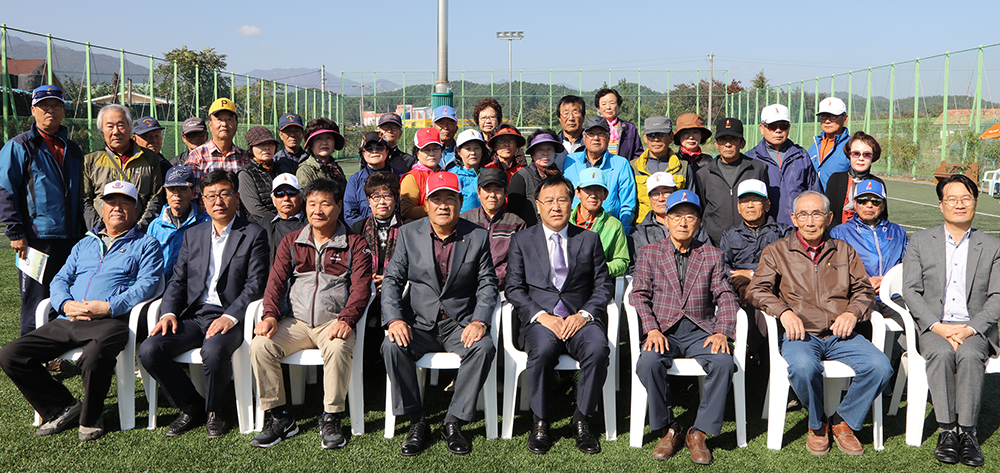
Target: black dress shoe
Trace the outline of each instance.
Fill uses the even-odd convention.
[[[207,435],[208,438],[218,438],[224,434],[226,427],[226,423],[222,416],[214,412],[209,412],[206,425]]]
[[[181,412],[175,420],[168,425],[166,432],[166,436],[178,436],[190,430],[205,421],[205,413],[201,412],[189,413],[183,410]]]
[[[586,421],[577,421],[572,425],[573,433],[573,437],[576,441],[576,445],[579,451],[586,454],[595,454],[600,453],[601,449],[600,445],[596,437],[589,432],[589,427]]]
[[[401,447],[401,455],[409,457],[419,455],[425,448],[426,441],[428,440],[430,427],[426,420],[414,424],[410,429],[408,434]]]
[[[546,454],[550,449],[552,444],[549,435],[549,423],[543,420],[538,420],[533,426],[528,439],[528,447],[529,451],[535,454]]]
[[[448,450],[452,453],[458,455],[464,455],[470,453],[471,447],[468,441],[463,437],[459,424],[450,422],[443,424],[441,432],[442,436],[446,442]]]
[[[939,439],[936,447],[934,453],[935,458],[942,463],[951,464],[956,464],[959,460],[958,447],[959,442],[957,432],[953,431],[941,431],[939,434]]]
[[[977,441],[974,435],[968,432],[964,432],[960,434],[959,444],[960,442],[959,453],[959,460],[965,465],[975,467],[984,466],[985,460]]]

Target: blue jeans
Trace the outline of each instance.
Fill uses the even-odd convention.
[[[843,339],[832,335],[824,340],[807,333],[803,340],[791,341],[783,334],[780,352],[788,364],[788,374],[791,386],[809,414],[809,429],[819,430],[824,422],[823,389],[823,360],[839,361],[853,369],[856,374],[850,387],[836,411],[852,430],[859,431],[875,397],[886,388],[893,372],[888,358],[868,340],[855,332]]]

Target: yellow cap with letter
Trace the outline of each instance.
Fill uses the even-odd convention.
[[[237,112],[235,105],[231,99],[225,98],[220,98],[215,100],[210,107],[209,112],[210,115],[214,115],[216,112],[225,110],[236,114]]]

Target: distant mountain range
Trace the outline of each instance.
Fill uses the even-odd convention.
[[[62,78],[71,77],[80,81],[85,77],[86,65],[86,53],[84,47],[75,45],[71,48],[54,39],[53,44],[53,73]],[[91,79],[95,82],[111,82],[111,74],[120,72],[120,58],[118,54],[112,55],[104,53],[102,49],[92,48],[91,53]],[[46,59],[46,42],[41,40],[26,40],[10,34],[7,53],[10,59]],[[131,79],[135,82],[149,82],[149,68],[129,60],[132,56],[126,55],[125,68],[125,79]]]
[[[320,70],[316,68],[275,68],[265,70],[257,69],[247,72],[246,75],[302,87],[320,88]],[[343,79],[343,95],[350,96],[362,96],[362,86],[360,82],[347,79]],[[326,90],[336,93],[341,93],[341,79],[340,74],[327,70],[327,85]],[[391,81],[383,79],[377,79],[376,84],[378,93],[389,92],[399,90],[401,86]],[[365,94],[370,95],[372,91],[370,82],[365,82],[364,87]]]

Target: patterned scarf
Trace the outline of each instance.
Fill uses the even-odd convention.
[[[538,163],[535,163],[535,167],[540,177],[544,179],[547,177],[559,175],[561,174],[561,172],[556,164],[554,163],[547,167],[540,166]]]
[[[334,181],[342,181],[346,180],[345,174],[341,167],[332,158],[326,161],[320,161],[321,164],[331,176]]]
[[[379,225],[375,217],[373,216],[366,219],[363,230],[363,235],[371,251],[373,262],[373,269],[377,271],[381,268],[381,272],[376,274],[384,274],[385,266],[393,254],[399,227],[397,218],[397,224],[383,225]],[[378,248],[384,248],[384,260],[380,260]]]

